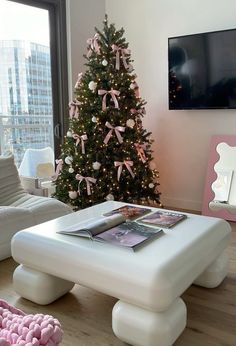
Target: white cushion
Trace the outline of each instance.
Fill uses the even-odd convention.
[[[19,230],[35,225],[34,217],[30,210],[22,208],[8,207],[10,206],[4,207],[1,206],[0,209],[0,260],[10,256],[11,253],[10,248],[11,239],[15,233]]]
[[[26,195],[26,193],[23,189],[21,185],[20,180],[17,169],[14,163],[14,158],[13,156],[7,157],[2,157],[1,155],[0,160],[0,205],[5,206],[9,205],[10,206],[13,202]]]
[[[29,210],[32,214],[34,218],[36,224],[44,222],[64,215],[71,213],[72,209],[67,205],[53,198],[37,196],[26,194],[26,196],[23,196],[13,203],[12,202],[12,206],[24,208]]]
[[[14,156],[6,157],[0,156],[0,260],[11,256],[10,245],[12,236],[18,231],[37,224],[65,215],[71,213],[72,209],[67,205],[53,198],[30,195],[24,191],[21,185],[17,169],[14,163]]]

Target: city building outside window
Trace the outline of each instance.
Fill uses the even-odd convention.
[[[64,1],[58,0],[45,0],[38,1],[34,0],[14,1],[0,0],[0,90],[0,154],[6,155],[10,153],[14,155],[18,168],[27,148],[40,149],[50,146],[58,152],[65,126],[63,119],[67,110],[68,98],[66,62],[65,15]],[[59,50],[65,53],[59,55]]]

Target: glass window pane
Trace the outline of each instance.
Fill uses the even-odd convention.
[[[27,148],[34,148],[38,149],[48,146],[54,147],[53,140],[53,118],[51,68],[51,63],[49,43],[49,14],[47,10],[14,2],[15,1],[0,0],[0,72],[0,154],[13,152],[18,167]]]

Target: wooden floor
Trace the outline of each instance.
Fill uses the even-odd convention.
[[[45,306],[39,306],[18,296],[12,288],[12,273],[16,265],[12,259],[9,259],[4,261],[0,261],[0,298],[7,300],[10,303],[28,313],[36,313],[40,312],[50,314],[58,318],[63,327],[64,333],[63,341],[60,346],[123,346],[127,345],[116,338],[113,334],[111,326],[111,316],[112,308],[116,301],[115,299],[86,288],[77,285],[71,292],[52,304]],[[206,289],[195,286],[191,286],[182,297],[186,304],[188,313],[187,322],[187,327],[174,345],[179,346],[236,346],[236,223],[231,223],[232,227],[232,241],[229,248],[230,262],[229,274],[222,284],[218,288],[212,289]]]

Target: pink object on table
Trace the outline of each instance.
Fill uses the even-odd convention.
[[[15,307],[11,306],[5,301],[0,299],[0,346],[57,346],[61,342],[63,333],[59,321],[51,316],[50,315],[38,314],[33,315],[33,314],[28,315],[23,312]]]

